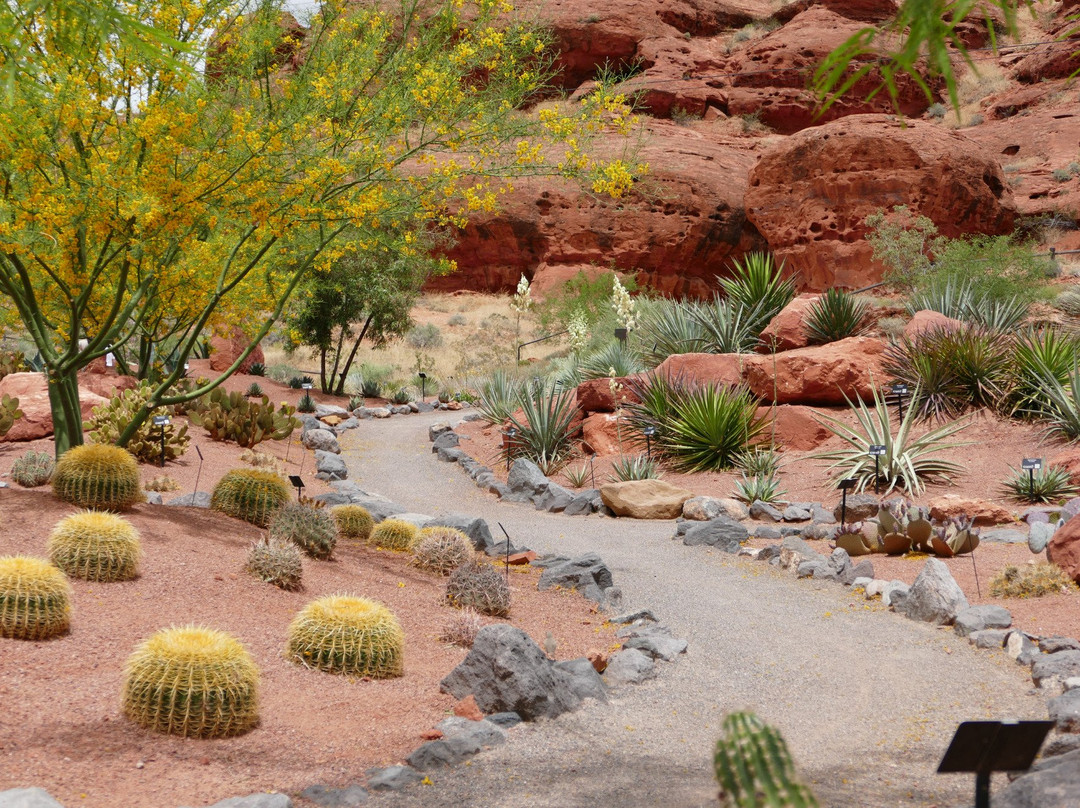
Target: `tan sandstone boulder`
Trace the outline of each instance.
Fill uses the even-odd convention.
[[[928,502],[932,519],[941,520],[962,516],[972,517],[976,526],[984,526],[1010,523],[1016,521],[1016,515],[1008,509],[995,503],[986,500],[964,497],[949,494],[938,497]]]
[[[618,516],[642,519],[675,519],[681,515],[683,503],[695,495],[691,492],[677,487],[663,480],[650,479],[608,483],[600,487],[600,493],[604,504]]]
[[[770,356],[753,355],[747,358],[743,376],[751,391],[764,401],[774,401],[779,404],[824,405],[843,405],[847,399],[872,400],[874,387],[883,383],[886,376],[881,367],[885,343],[870,337],[851,337],[824,345],[797,349]]]
[[[652,372],[658,375],[704,383],[713,382],[731,386],[741,384],[744,364],[750,359],[750,355],[738,354],[720,354],[688,353],[671,355]]]

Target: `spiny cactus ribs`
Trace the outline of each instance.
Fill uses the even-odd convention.
[[[127,662],[122,693],[123,710],[126,716],[143,727],[156,731],[188,737],[211,738],[234,736],[252,729],[258,722],[258,670],[248,653],[236,639],[223,632],[205,627],[187,626],[160,630],[140,645]]]
[[[0,636],[34,641],[48,639],[64,633],[68,630],[70,621],[70,585],[61,571],[44,560],[26,556],[0,557]]]
[[[48,542],[48,552],[51,561],[68,575],[93,582],[109,582],[129,580],[135,577],[141,553],[141,547],[136,529],[121,516],[105,512],[86,511],[63,518],[53,529]]]
[[[812,792],[798,781],[794,766],[785,742],[777,730],[765,724],[752,712],[735,712],[727,715],[723,722],[724,735],[718,740],[714,757],[715,773],[721,788],[720,803],[727,808],[815,808],[818,804]]]
[[[53,491],[60,500],[82,507],[97,510],[126,511],[133,505],[143,500],[138,465],[134,457],[122,448],[110,445],[90,444],[71,448],[58,460],[52,480]]]
[[[474,558],[453,571],[447,583],[446,596],[450,604],[459,608],[470,607],[483,614],[500,617],[508,617],[510,610],[510,591],[504,576],[488,564]]]
[[[245,568],[251,574],[260,580],[286,590],[298,590],[302,588],[302,566],[300,550],[294,543],[285,540],[273,538],[265,538],[254,543],[250,548]]]
[[[55,470],[55,462],[52,455],[47,452],[38,452],[31,450],[13,462],[11,476],[16,483],[25,488],[37,487],[49,482]]]
[[[388,678],[402,675],[404,635],[396,618],[385,606],[369,599],[347,595],[331,595],[312,602],[300,612],[289,627],[287,656],[297,663],[332,673],[359,677]]]
[[[471,542],[465,534],[454,528],[437,526],[421,529],[418,541],[413,550],[413,557],[410,562],[414,566],[441,575],[448,575],[455,569],[472,558],[475,552]]]
[[[211,499],[211,508],[261,527],[266,527],[273,515],[288,502],[290,493],[286,482],[275,473],[254,469],[236,469],[226,473],[215,487]]]
[[[400,551],[409,551],[419,538],[419,529],[411,523],[401,520],[391,518],[387,519],[375,526],[369,540],[370,544],[381,549]]]
[[[369,541],[375,522],[368,509],[358,505],[341,505],[333,508],[332,512],[340,535],[344,538],[365,542]]]
[[[288,503],[273,516],[269,525],[269,531],[271,538],[290,541],[294,543],[310,556],[317,559],[327,559],[331,556],[337,540],[336,526],[333,517],[325,511],[311,507],[301,503]]]

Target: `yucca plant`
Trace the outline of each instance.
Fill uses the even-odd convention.
[[[708,353],[750,353],[756,345],[759,335],[773,315],[762,316],[766,304],[760,302],[747,307],[734,300],[717,297],[710,303],[694,304],[688,311],[701,330],[700,351]]]
[[[704,330],[700,321],[693,316],[694,304],[679,301],[659,300],[645,310],[639,320],[638,336],[642,349],[641,353],[644,364],[650,368],[660,364],[670,355],[677,354],[704,352],[706,343]]]
[[[733,277],[718,279],[728,300],[736,304],[751,317],[751,329],[757,336],[771,319],[793,299],[795,294],[795,278],[783,278],[783,262],[777,267],[769,253],[751,252],[741,261],[733,261]]]
[[[564,476],[571,487],[575,489],[582,489],[589,482],[592,472],[589,464],[583,463],[576,468],[566,467],[563,471]]]
[[[1039,417],[1046,414],[1046,404],[1042,391],[1042,379],[1050,376],[1063,385],[1067,382],[1071,371],[1080,359],[1080,337],[1057,328],[1048,327],[1040,329],[1029,328],[1019,334],[1015,341],[1012,354],[1012,376],[1010,397],[1011,413]]]
[[[909,314],[914,314],[919,311],[933,311],[955,319],[960,319],[964,310],[969,304],[973,293],[969,285],[957,282],[950,278],[936,280],[927,287],[912,294],[906,303],[906,307]]]
[[[775,502],[787,492],[780,487],[780,483],[776,476],[767,474],[748,475],[744,473],[735,483],[735,497],[751,504],[756,501],[767,503]]]
[[[502,450],[512,457],[524,456],[539,464],[543,462],[550,472],[564,462],[569,452],[576,429],[574,423],[578,414],[575,391],[571,389],[558,389],[554,381],[536,380],[524,387],[518,399],[518,404],[524,416],[520,421],[516,414],[510,415],[509,420],[518,433],[514,441]]]
[[[820,415],[816,416],[823,425],[847,444],[846,448],[810,455],[815,459],[830,461],[829,470],[838,470],[834,477],[836,483],[845,478],[854,478],[859,492],[875,485],[875,458],[869,455],[870,445],[885,445],[886,455],[877,457],[877,473],[885,494],[902,487],[911,495],[920,495],[927,479],[950,480],[952,476],[963,471],[958,463],[930,456],[963,444],[944,442],[968,426],[968,421],[953,421],[916,437],[912,433],[912,426],[917,417],[917,411],[907,407],[894,435],[888,407],[875,388],[873,411],[861,400],[847,402],[858,423],[855,429],[832,416]],[[915,389],[911,398],[916,399],[919,393]]]
[[[296,407],[296,411],[302,413],[314,413],[316,409],[315,401],[307,391],[300,397]]]
[[[636,350],[623,342],[615,340],[588,355],[579,361],[578,368],[580,377],[585,380],[603,378],[612,376],[620,378],[632,375],[644,371],[644,365],[640,356]]]
[[[734,459],[734,465],[748,476],[775,476],[779,470],[780,462],[780,454],[768,446],[760,446],[738,453]]]
[[[624,456],[614,462],[610,479],[621,482],[637,480],[654,479],[660,479],[663,475],[659,472],[656,461],[646,455]]]
[[[1080,403],[1077,399],[1077,391],[1080,391],[1080,363],[1074,365],[1064,383],[1048,371],[1041,373],[1037,382],[1039,389],[1038,395],[1041,400],[1040,415],[1047,425],[1045,431],[1047,436],[1062,437],[1068,440],[1080,439]]]
[[[521,390],[521,382],[502,369],[497,369],[486,379],[480,385],[480,401],[478,409],[482,419],[491,424],[500,425],[506,421],[517,409]]]
[[[1014,297],[1005,299],[994,297],[978,291],[968,282],[962,282],[950,277],[943,277],[932,282],[927,288],[912,295],[907,304],[908,311],[912,314],[921,310],[935,311],[949,317],[978,325],[995,331],[1008,332],[1016,328],[1028,314],[1029,304],[1025,299]]]
[[[825,344],[864,333],[868,327],[868,306],[867,302],[841,289],[831,288],[811,305],[807,315],[806,328],[809,341],[813,344]]]
[[[1002,481],[1002,486],[1007,493],[1018,500],[1031,503],[1042,503],[1059,502],[1076,496],[1079,488],[1072,483],[1069,471],[1062,466],[1048,466],[1033,472],[1010,467],[1011,474]]]
[[[1004,299],[975,294],[964,308],[962,319],[995,331],[1010,332],[1017,328],[1027,316],[1030,309],[1028,301],[1016,297]]]

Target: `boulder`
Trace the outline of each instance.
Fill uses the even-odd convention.
[[[656,668],[654,659],[648,654],[636,648],[627,648],[612,656],[602,676],[609,685],[636,684],[656,676]]]
[[[504,624],[493,624],[481,628],[465,660],[447,675],[440,684],[441,691],[460,699],[470,694],[475,696],[477,705],[485,713],[516,711],[523,719],[552,718],[579,706],[581,699],[569,689],[569,674],[558,669],[539,646],[520,629]]]
[[[779,141],[752,167],[744,200],[747,217],[769,243],[770,251],[798,276],[802,289],[824,290],[834,286],[857,288],[881,279],[883,267],[872,260],[872,248],[866,240],[866,217],[877,210],[905,204],[913,214],[929,216],[943,235],[953,238],[974,233],[994,235],[1012,232],[1016,212],[1011,193],[995,153],[982,147],[961,132],[945,130],[935,123],[912,119],[898,120],[890,115],[855,115],[808,129]]]
[[[251,342],[243,333],[239,327],[234,325],[230,327],[226,333],[220,334],[216,333],[211,337],[210,352],[210,366],[212,370],[220,373],[231,367]],[[261,347],[257,345],[248,357],[241,363],[236,372],[246,374],[254,363],[265,363],[265,357]]]
[[[582,657],[576,659],[556,662],[555,667],[569,676],[569,689],[581,699],[591,698],[606,703],[608,699],[606,688],[603,680],[588,657]]]
[[[1048,466],[1059,466],[1065,468],[1069,474],[1070,480],[1075,484],[1080,482],[1080,447],[1073,446],[1064,449],[1053,456],[1049,461]]]
[[[803,451],[809,451],[819,447],[831,438],[832,434],[817,417],[822,411],[811,407],[792,404],[763,406],[757,409],[756,417],[764,421],[764,433],[771,439],[775,434],[775,442],[779,448]]]
[[[845,398],[871,400],[875,389],[887,377],[882,369],[883,341],[870,337],[851,337],[828,344],[797,349],[770,356],[748,356],[744,369],[744,378],[753,393],[761,399],[779,404],[824,405],[845,405]]]
[[[328,451],[316,450],[315,454],[317,478],[326,481],[345,480],[348,476],[348,469],[343,459],[337,454]]]
[[[1058,566],[1075,581],[1080,582],[1080,519],[1073,518],[1068,521],[1054,532],[1046,546],[1047,559]]]
[[[911,320],[904,326],[903,336],[910,340],[914,340],[927,331],[940,330],[961,330],[966,326],[963,322],[947,316],[936,311],[920,310],[913,315]]]
[[[979,499],[962,497],[950,494],[937,497],[929,501],[930,514],[933,519],[941,521],[961,516],[966,516],[974,519],[974,525],[982,526],[1011,523],[1015,521],[1015,514],[1009,509],[994,502]]]
[[[876,495],[862,493],[858,494],[849,494],[846,501],[846,515],[842,513],[842,502],[838,503],[833,510],[833,515],[835,522],[840,523],[842,514],[844,516],[848,524],[876,517],[879,511],[880,500]]]
[[[19,399],[19,409],[23,411],[23,416],[16,420],[7,433],[0,438],[0,442],[10,442],[34,440],[52,435],[54,431],[46,378],[43,374],[34,372],[21,372],[9,374],[0,379],[0,399],[5,394]],[[89,418],[94,407],[106,402],[107,398],[89,391],[80,386],[79,391],[80,410],[84,420]]]
[[[168,500],[165,504],[171,506],[179,506],[205,508],[209,508],[211,501],[211,493],[206,491],[201,491],[195,493],[182,495]]]
[[[1036,763],[1029,772],[1019,777],[1002,790],[995,792],[993,802],[994,808],[1075,808],[1076,796],[1080,791],[1080,750],[1044,759]]]
[[[350,413],[346,408],[339,406],[320,403],[316,403],[315,413],[314,414],[317,419],[324,420],[332,417],[336,417],[343,420],[349,417]]]
[[[881,22],[893,19],[899,8],[899,4],[894,0],[795,0],[781,8],[774,16],[780,23],[785,23],[801,12],[813,6],[820,6],[850,20],[865,22]]]
[[[550,481],[548,479],[534,462],[525,458],[519,458],[513,461],[508,477],[507,484],[511,493],[525,501],[530,501],[532,497],[543,493]]]
[[[649,479],[604,484],[599,488],[603,502],[615,515],[640,519],[675,519],[681,515],[683,504],[693,496],[692,492],[677,487],[663,480]]]
[[[757,349],[758,353],[768,353],[785,351],[810,345],[806,324],[810,310],[820,296],[814,293],[805,293],[797,296],[778,313],[772,319],[759,336],[760,343]]]
[[[371,791],[396,791],[423,780],[423,775],[411,767],[397,765],[383,768],[376,768],[367,770],[367,788]]]
[[[475,755],[485,747],[500,745],[506,741],[506,731],[488,721],[472,721],[458,716],[439,723],[439,730],[444,734],[441,738],[424,743],[412,752],[406,759],[407,763],[416,770],[425,772],[458,764]]]
[[[340,446],[335,436],[331,431],[323,429],[310,429],[302,432],[302,442],[305,448],[312,450],[340,454]]]
[[[661,626],[629,626],[618,631],[617,636],[622,639],[624,648],[637,649],[655,659],[659,659],[670,662],[675,660],[681,654],[686,653],[688,645],[686,640],[674,637],[669,630]]]
[[[1068,733],[1080,733],[1080,689],[1072,689],[1051,700],[1048,705],[1049,720],[1055,721],[1057,732]]]
[[[958,613],[968,608],[968,603],[962,591],[951,575],[946,564],[939,559],[929,559],[910,588],[907,597],[895,609],[911,619],[942,625],[948,625],[954,622]]]
[[[605,591],[614,585],[610,570],[596,553],[588,553],[581,556],[546,566],[541,574],[537,587],[541,591],[557,586],[578,591],[585,597],[599,603],[604,603],[606,599]]]
[[[620,423],[620,419],[615,414],[602,412],[589,415],[583,422],[583,447],[586,452],[600,456],[619,455],[633,449],[626,440],[631,432],[631,428],[626,422]],[[626,442],[620,443],[621,438]]]
[[[691,521],[708,521],[723,516],[739,521],[746,519],[749,514],[748,508],[742,503],[737,500],[726,498],[717,498],[705,496],[696,496],[683,503],[682,517]]]
[[[318,784],[307,787],[300,792],[299,796],[313,803],[321,808],[353,808],[366,804],[368,796],[366,789],[362,786],[354,784],[343,788],[339,788]]]
[[[1003,607],[992,605],[976,605],[963,610],[958,613],[955,620],[954,631],[961,636],[969,636],[972,632],[996,629],[1008,629],[1012,624],[1012,617],[1010,612]]]
[[[1028,542],[1029,550],[1034,554],[1038,554],[1045,550],[1056,531],[1057,526],[1048,522],[1041,522],[1035,521],[1030,524],[1028,535]]]
[[[741,354],[719,354],[688,353],[670,355],[652,373],[702,383],[717,383],[734,387],[742,382],[743,368],[749,356]]]
[[[65,808],[62,804],[56,800],[45,790],[37,787],[31,788],[18,788],[0,791],[0,808]]]
[[[683,535],[683,544],[689,546],[707,545],[716,547],[730,553],[737,553],[741,543],[748,538],[747,528],[740,523],[722,514],[708,521],[693,524]]]
[[[1080,676],[1080,650],[1064,650],[1053,653],[1045,654],[1034,662],[1032,669],[1032,678],[1035,684],[1041,687],[1045,680],[1054,679],[1063,682],[1070,678]]]
[[[579,409],[584,413],[610,413],[616,411],[616,405],[623,406],[630,403],[638,403],[638,398],[631,389],[630,382],[638,377],[620,377],[615,379],[616,385],[623,385],[612,393],[610,378],[603,378],[587,380],[578,385],[576,389],[576,398]]]
[[[458,447],[460,443],[460,438],[458,434],[452,431],[448,431],[436,436],[432,444],[432,453],[437,453],[442,449],[450,449]]]
[[[136,376],[126,375],[120,375],[111,369],[105,369],[100,373],[89,369],[85,371],[80,371],[78,375],[78,384],[81,389],[108,399],[122,391],[135,388],[140,384]]]
[[[1014,67],[1013,75],[1018,81],[1029,84],[1073,76],[1080,68],[1080,34],[1074,20],[1070,20],[1049,32],[1043,38],[1050,41],[1019,60]]]

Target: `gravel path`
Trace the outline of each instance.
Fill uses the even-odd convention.
[[[840,585],[799,581],[763,564],[671,540],[674,523],[550,515],[519,504],[502,503],[479,490],[455,464],[440,463],[429,451],[427,425],[446,418],[446,413],[366,422],[342,439],[351,478],[366,490],[382,493],[417,513],[470,513],[504,525],[515,541],[543,553],[598,552],[611,569],[628,608],[648,607],[690,647],[677,663],[660,663],[659,679],[615,692],[608,706],[588,701],[583,709],[550,722],[515,728],[507,745],[484,753],[465,766],[431,775],[434,785],[371,798],[371,806],[699,806],[716,804],[710,754],[725,712],[748,707],[781,729],[805,778],[812,783],[823,805],[871,808],[902,805],[951,806],[971,804],[973,777],[933,773],[959,721],[971,719],[1045,718],[1045,700],[1032,692],[1029,675],[1002,654],[976,650],[949,631],[913,622],[850,595]]]

